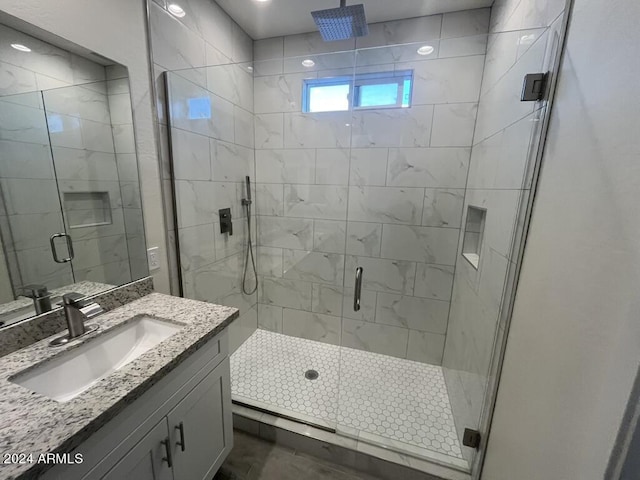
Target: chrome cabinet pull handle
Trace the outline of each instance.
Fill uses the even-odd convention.
[[[74,254],[72,238],[68,234],[64,233],[57,233],[50,236],[50,244],[53,257],[56,263],[67,263],[73,260],[75,256]],[[55,244],[55,238],[65,238],[67,245],[69,257],[60,259],[57,254],[57,250]]]
[[[357,267],[356,270],[355,280],[354,303],[353,307],[356,312],[361,309],[361,294],[363,275],[363,267]]]
[[[174,428],[180,431],[180,441],[176,443],[178,444],[176,445],[180,446],[182,451],[184,452],[186,448],[185,443],[184,427],[183,422],[180,422],[180,424]]]
[[[162,458],[162,462],[163,461],[167,462],[169,468],[172,468],[173,464],[170,442],[169,437],[167,437],[166,440],[161,441],[161,444],[163,444],[165,448],[166,455],[167,456]]]

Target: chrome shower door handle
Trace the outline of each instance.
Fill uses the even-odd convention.
[[[50,238],[50,244],[53,257],[56,263],[67,263],[73,260],[74,256],[73,244],[71,238],[68,234],[64,233],[55,233]],[[56,238],[65,238],[67,245],[69,257],[61,259],[58,257],[55,242]]]
[[[356,267],[355,281],[354,298],[354,303],[353,307],[355,312],[359,311],[361,308],[361,294],[363,274],[363,267]]]

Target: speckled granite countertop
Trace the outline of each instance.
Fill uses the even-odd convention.
[[[32,453],[36,458],[40,453],[57,452],[70,452],[178,365],[238,317],[238,309],[154,293],[97,317],[92,323],[100,323],[100,330],[63,348],[51,348],[48,338],[0,359],[0,453]],[[11,382],[9,378],[26,369],[76,347],[141,314],[180,323],[185,325],[180,331],[122,368],[106,377],[78,396],[66,403],[60,403]],[[41,464],[0,464],[0,479],[37,478]]]

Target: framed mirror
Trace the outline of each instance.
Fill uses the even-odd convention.
[[[18,29],[9,20],[0,17],[0,330],[57,307],[63,293],[74,292],[91,295],[149,276],[146,249],[128,73],[126,68],[81,48],[61,48]]]

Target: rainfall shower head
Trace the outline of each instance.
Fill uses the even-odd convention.
[[[324,41],[336,41],[365,36],[368,34],[368,26],[366,20],[364,6],[363,4],[346,6],[346,0],[340,0],[340,7],[336,8],[316,11],[312,12],[314,20],[319,29]]]

